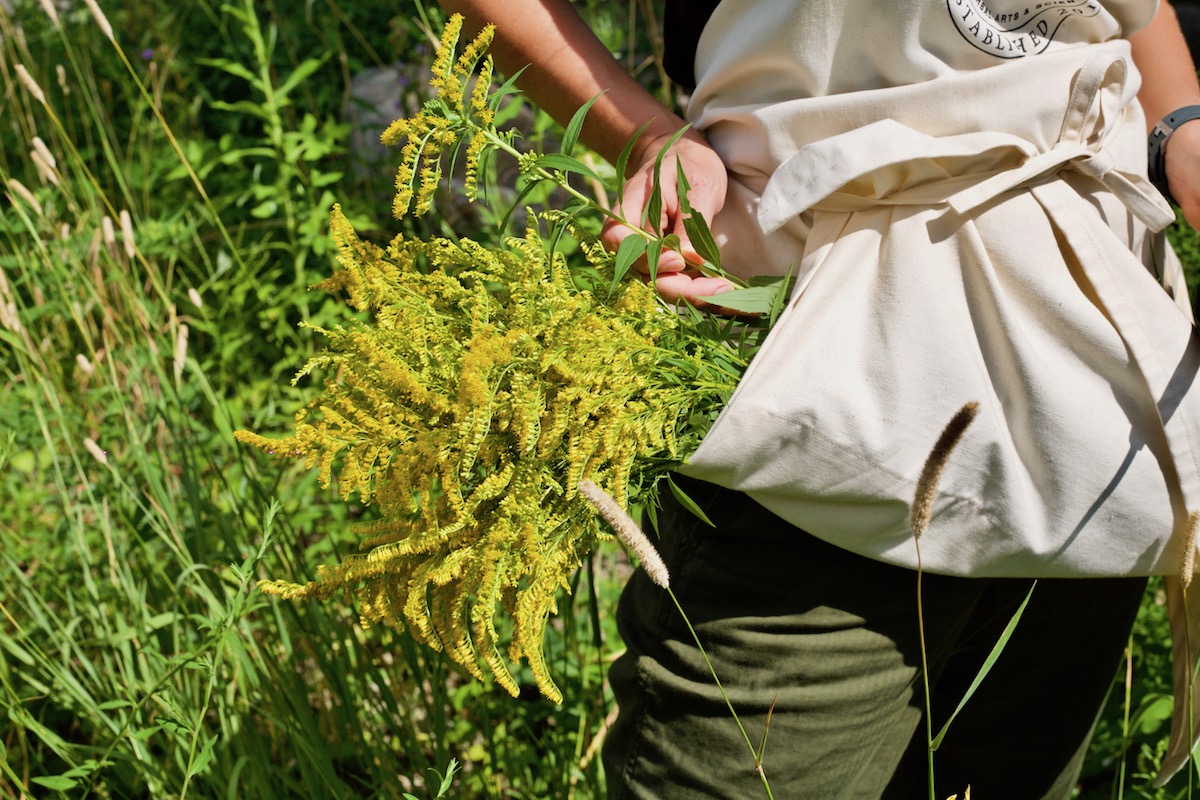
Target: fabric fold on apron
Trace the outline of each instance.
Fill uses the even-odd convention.
[[[984,413],[956,452],[922,547],[926,569],[953,574],[1020,575],[1163,574],[1166,580],[1174,647],[1176,713],[1161,781],[1177,771],[1200,736],[1200,716],[1188,735],[1188,694],[1200,710],[1200,694],[1189,678],[1200,638],[1200,586],[1188,593],[1178,577],[1189,513],[1200,509],[1200,405],[1193,390],[1200,358],[1178,266],[1160,244],[1153,273],[1131,252],[1175,219],[1136,161],[1129,166],[1130,140],[1144,134],[1125,112],[1134,92],[1124,54],[1106,46],[1081,48],[1061,109],[1061,129],[1048,146],[1009,130],[929,135],[888,117],[805,145],[780,163],[756,167],[768,179],[715,226],[735,248],[739,238],[785,236],[803,215],[797,287],[782,318],[685,472],[750,494],[767,508],[815,535],[872,558],[915,567],[906,514],[918,473],[939,429],[964,401],[979,401]],[[868,321],[872,314],[915,331],[912,340]],[[1004,242],[996,231],[1028,229],[1029,241]],[[767,140],[789,126],[767,110]],[[1059,475],[1055,466],[1060,459],[1085,475]],[[1161,277],[1177,293],[1173,301],[1157,282]],[[1051,319],[1059,297],[1064,319]],[[1022,264],[1025,251],[1043,263]]]

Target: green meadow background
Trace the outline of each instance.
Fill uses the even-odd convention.
[[[393,798],[601,798],[605,790],[598,750],[616,712],[604,673],[622,647],[611,618],[628,565],[617,548],[596,554],[563,598],[548,642],[549,662],[566,699],[560,706],[541,699],[525,672],[519,698],[476,680],[400,631],[362,627],[350,600],[296,604],[264,596],[254,586],[263,576],[303,581],[356,547],[351,524],[371,511],[341,501],[298,465],[262,457],[232,440],[236,428],[284,434],[313,387],[289,379],[322,342],[299,322],[331,327],[351,314],[337,299],[306,288],[331,272],[328,209],[339,201],[360,232],[383,241],[400,231],[498,240],[514,165],[497,162],[491,202],[470,206],[450,192],[419,222],[390,216],[395,154],[378,146],[378,133],[394,116],[417,110],[443,15],[436,5],[406,0],[270,0],[104,3],[113,39],[83,1],[15,0],[0,9],[0,797]],[[1164,749],[1170,713],[1169,647],[1162,597],[1151,589],[1089,757],[1080,797],[1190,797],[1190,773],[1155,791],[1148,782]],[[576,5],[631,71],[668,103],[677,97],[661,72],[654,2],[581,0]],[[503,112],[531,147],[552,146],[556,128],[545,115],[515,102]],[[1195,238],[1180,229],[1174,237],[1188,265],[1200,264]]]

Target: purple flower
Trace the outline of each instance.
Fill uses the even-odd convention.
[[[144,61],[148,61],[152,60],[155,54],[155,50],[152,48],[146,48],[141,51],[141,57]]]

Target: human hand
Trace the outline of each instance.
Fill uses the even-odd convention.
[[[727,187],[726,167],[716,153],[695,131],[688,131],[662,155],[659,179],[662,205],[658,231],[663,235],[676,234],[680,241],[679,252],[664,249],[653,274],[656,291],[669,302],[686,301],[698,308],[717,304],[705,299],[736,287],[727,280],[703,275],[697,268],[704,260],[691,245],[684,227],[685,214],[681,208],[677,180],[678,170],[682,169],[690,188],[686,197],[693,211],[711,221],[724,204]],[[640,220],[652,194],[655,165],[660,149],[672,136],[666,135],[642,142],[630,161],[632,172],[624,186],[622,200],[613,210],[631,223]],[[604,224],[600,237],[601,241],[610,251],[615,251],[626,236],[637,235],[631,227],[611,219]],[[652,275],[650,266],[643,257],[634,265],[648,281]],[[646,220],[645,228],[653,231],[652,221]]]
[[[1182,125],[1172,133],[1167,144],[1165,160],[1165,170],[1171,194],[1179,205],[1184,217],[1193,228],[1200,230],[1200,123],[1193,121]]]

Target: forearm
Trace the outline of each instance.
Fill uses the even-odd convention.
[[[492,52],[500,69],[510,75],[525,66],[519,85],[532,101],[564,125],[579,107],[592,98],[600,96],[590,110],[581,137],[584,142],[614,163],[623,147],[644,123],[651,122],[639,142],[639,151],[630,164],[640,163],[642,152],[677,132],[686,123],[655,99],[627,73],[589,29],[567,0],[440,0],[444,8],[464,14],[468,26],[477,29],[489,21],[498,27]]]
[[[1180,107],[1200,104],[1200,87],[1187,44],[1181,32],[1174,10],[1166,0],[1162,0],[1154,18],[1147,27],[1130,37],[1134,61],[1142,77],[1142,85],[1138,95],[1146,116],[1148,127],[1152,128],[1156,122]]]

